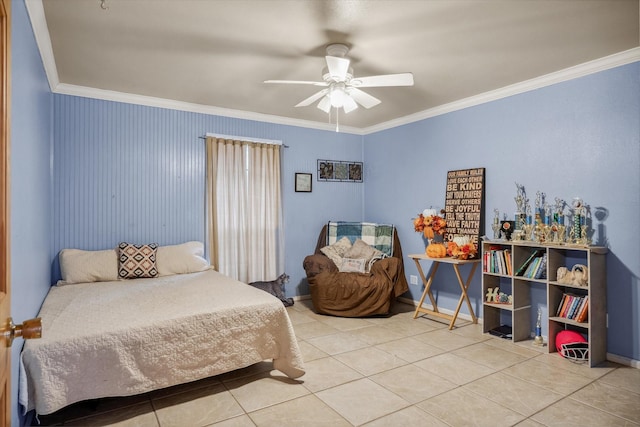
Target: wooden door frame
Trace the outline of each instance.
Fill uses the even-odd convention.
[[[4,325],[7,321],[4,317],[10,316],[10,226],[10,186],[9,182],[10,178],[10,110],[11,100],[10,96],[11,82],[11,0],[0,0],[0,99],[0,238],[0,325]],[[5,339],[0,338],[0,426],[10,426],[12,417],[11,394],[12,389],[11,378],[11,349],[6,347]]]

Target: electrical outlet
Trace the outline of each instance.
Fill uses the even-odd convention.
[[[415,275],[410,275],[410,284],[415,285],[419,284],[418,283],[418,277]]]

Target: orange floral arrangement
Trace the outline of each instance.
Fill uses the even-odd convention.
[[[423,233],[426,238],[433,239],[435,234],[442,236],[446,230],[446,222],[443,217],[437,215],[434,210],[425,210],[425,212],[432,213],[427,215],[420,213],[418,217],[413,219],[414,231]]]
[[[471,242],[463,244],[464,245],[460,246],[455,242],[447,242],[447,254],[454,258],[465,260],[474,258],[477,254],[477,248],[475,244]]]

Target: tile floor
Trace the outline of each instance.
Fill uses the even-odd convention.
[[[457,328],[450,332],[443,323],[423,317],[413,320],[413,306],[397,303],[393,315],[386,318],[349,319],[317,315],[311,309],[311,300],[304,300],[288,309],[304,357],[307,373],[297,381],[289,379],[265,362],[237,371],[193,383],[131,397],[107,399],[73,405],[47,417],[39,417],[43,425],[97,426],[216,426],[223,427],[266,426],[512,426],[640,426],[640,370],[611,363],[592,369],[564,360],[556,354],[546,354],[528,344],[516,344],[480,333],[482,327],[459,320]]]

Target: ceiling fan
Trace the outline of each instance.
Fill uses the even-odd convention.
[[[358,104],[368,109],[377,105],[382,102],[359,88],[374,87],[410,86],[414,84],[412,73],[393,74],[364,77],[354,77],[353,70],[350,66],[350,60],[344,56],[349,52],[348,46],[341,44],[331,44],[326,47],[327,54],[326,59],[327,67],[323,69],[323,81],[271,80],[264,81],[264,83],[299,84],[326,87],[298,103],[296,107],[308,106],[320,99],[317,107],[328,114],[332,107],[337,109],[342,108],[346,114],[358,108]]]

